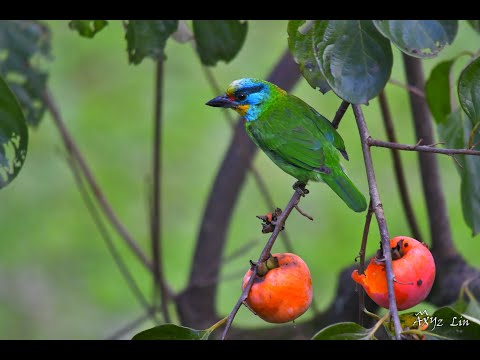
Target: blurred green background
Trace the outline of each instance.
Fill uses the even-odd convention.
[[[0,193],[0,339],[101,339],[109,336],[143,312],[114,263],[81,198],[68,165],[61,140],[48,114],[37,128],[31,130],[27,160],[17,179]],[[46,21],[52,30],[54,59],[50,66],[50,88],[71,131],[103,190],[121,220],[145,250],[149,250],[148,210],[153,119],[154,64],[149,58],[138,66],[128,65],[123,27],[119,21],[113,21],[93,39],[82,38],[68,28],[68,21]],[[191,258],[205,203],[220,163],[231,139],[231,130],[220,111],[204,105],[215,93],[208,82],[196,53],[189,44],[180,44],[170,39],[167,43],[165,69],[162,183],[163,239],[166,278],[175,292],[184,288],[189,275]],[[359,250],[365,215],[351,212],[324,184],[311,184],[311,194],[303,200],[300,207],[314,217],[313,223],[294,211],[286,224],[296,251],[308,264],[312,273],[315,299],[321,310],[333,300],[338,272],[353,261]],[[252,178],[248,176],[237,205],[229,232],[225,255],[232,254],[246,242],[257,239],[256,245],[223,266],[217,302],[220,314],[228,315],[240,294],[241,281],[251,259],[256,259],[269,235],[263,235],[257,215],[268,211]],[[245,44],[238,56],[228,64],[221,63],[212,69],[223,90],[234,79],[244,77],[265,78],[287,46],[287,20],[251,20]],[[438,155],[455,244],[471,265],[480,266],[478,238],[473,238],[463,219],[459,195],[460,181],[451,158]],[[391,235],[410,235],[394,182],[389,150],[374,148],[372,152],[379,189]],[[344,165],[353,180],[366,195],[368,190],[358,134],[352,114],[349,110],[339,127],[351,159]],[[400,143],[415,144],[406,90],[389,84],[386,89]],[[258,153],[254,161],[268,183],[276,205],[284,207],[291,195],[294,179],[274,166],[263,153]],[[428,237],[428,226],[415,153],[402,153],[410,191],[423,235]],[[478,35],[462,21],[456,40],[435,59],[423,60],[426,78],[435,64],[465,50],[478,50]],[[312,105],[328,118],[332,119],[341,101],[331,92],[323,96],[302,79],[292,92]],[[151,277],[131,254],[118,236],[112,231],[114,239],[144,293],[151,297]],[[371,134],[374,138],[385,139],[378,103],[373,99],[364,110]],[[234,323],[259,327],[266,324],[242,307]],[[395,63],[391,77],[404,82],[403,67],[399,51],[394,49]],[[372,254],[378,246],[379,238],[376,222],[372,222],[367,253]],[[146,321],[125,338],[152,325]],[[275,252],[285,250],[279,240],[274,247]],[[310,311],[297,321],[309,319]]]

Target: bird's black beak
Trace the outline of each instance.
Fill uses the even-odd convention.
[[[214,98],[207,102],[206,105],[214,107],[216,107],[231,108],[235,106],[235,102],[225,95],[221,95]]]

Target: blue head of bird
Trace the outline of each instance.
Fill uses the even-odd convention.
[[[231,108],[244,117],[246,121],[255,121],[267,107],[271,104],[278,94],[285,94],[286,92],[275,85],[266,81],[254,78],[241,78],[243,79],[234,80],[228,87],[225,94],[214,98],[206,103],[206,105],[216,107]]]

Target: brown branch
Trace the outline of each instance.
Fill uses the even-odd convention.
[[[367,176],[369,187],[370,197],[377,221],[381,238],[382,247],[386,270],[389,304],[389,310],[392,316],[394,325],[396,339],[400,340],[401,328],[395,297],[393,280],[394,276],[392,265],[392,260],[390,248],[390,238],[386,221],[376,182],[373,164],[368,141],[370,137],[367,126],[365,122],[361,107],[358,105],[352,105],[353,110],[357,124],[361,141]]]
[[[371,146],[387,148],[408,151],[412,151],[443,154],[451,156],[456,155],[467,155],[480,156],[480,151],[468,149],[458,149],[440,148],[436,148],[431,145],[411,145],[399,144],[395,142],[389,142],[368,138],[368,145]]]
[[[398,151],[392,149],[391,153],[394,166],[395,177],[402,201],[403,206],[407,221],[409,225],[412,236],[417,240],[422,241],[422,237],[411,202],[409,194],[406,180],[400,155]],[[379,100],[382,116],[388,139],[390,142],[397,143],[397,140],[391,115],[384,89],[379,93]]]
[[[343,117],[350,104],[350,103],[344,100],[343,100],[341,104],[336,112],[334,119],[332,121],[332,126],[336,129],[338,129],[339,124]]]
[[[243,120],[239,119],[236,124],[232,140],[217,174],[205,208],[195,247],[193,260],[188,285],[176,299],[176,303],[181,323],[196,328],[206,328],[219,319],[215,309],[215,297],[217,293],[217,281],[206,287],[197,287],[197,283],[207,283],[213,279],[217,279],[220,272],[221,258],[231,217],[244,182],[246,173],[257,149],[244,130]],[[298,66],[293,60],[287,48],[267,79],[288,91],[293,88],[300,77]]]
[[[95,179],[83,156],[66,127],[65,123],[53,98],[49,91],[47,90],[44,95],[44,101],[60,134],[67,152],[77,161],[80,169],[91,189],[102,210],[109,220],[112,225],[121,236],[136,256],[149,271],[153,271],[152,265],[135,240],[129,233],[119,220]]]
[[[282,230],[288,217],[293,209],[297,206],[302,196],[302,191],[305,190],[305,184],[300,184],[297,191],[296,189],[289,202],[283,211],[277,219],[274,230],[271,235],[260,255],[258,261],[252,269],[252,274],[235,306],[228,317],[226,325],[221,339],[224,340],[229,330],[235,316],[241,306],[247,298],[254,281],[257,276],[257,264],[267,260],[274,244],[278,236]]]
[[[268,209],[274,209],[275,206],[272,195],[271,195],[267,185],[261,174],[252,162],[250,162],[248,169],[253,176],[259,191],[263,198]],[[209,66],[202,66],[205,75],[209,83],[212,87],[215,95],[217,95],[223,92],[225,90],[221,90],[216,79],[211,70]],[[288,252],[293,252],[293,244],[288,234],[285,230],[280,236],[283,243],[285,247]],[[222,109],[226,120],[230,127],[232,131],[235,131],[235,121],[232,115],[232,111],[228,109]],[[241,154],[246,157],[246,160],[249,161],[248,159],[249,155],[246,151],[242,151]]]
[[[151,220],[150,224],[151,232],[151,243],[153,267],[154,289],[158,288],[160,292],[161,307],[165,322],[170,323],[170,318],[168,308],[168,286],[164,275],[162,258],[161,217],[161,171],[162,119],[163,87],[163,60],[161,59],[156,61],[155,99],[154,100],[154,136],[152,154],[153,162],[152,166],[153,172],[153,192],[152,190],[153,202],[151,212]],[[155,297],[156,291],[153,292]]]
[[[142,307],[143,306],[147,313],[149,313],[151,306],[143,294],[120,254],[117,250],[113,241],[111,238],[109,233],[101,218],[100,214],[89,195],[85,184],[78,166],[78,164],[74,158],[70,157],[67,161],[67,163],[71,169],[74,177],[75,182],[83,200],[99,232],[116,264],[132,293]],[[151,313],[152,318],[156,320],[154,313]]]
[[[422,98],[426,98],[425,97],[424,91],[415,86],[408,84],[403,83],[395,79],[391,78],[390,78],[388,82],[392,84],[403,88],[410,92],[410,93]]]

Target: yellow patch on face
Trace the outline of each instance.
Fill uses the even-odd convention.
[[[234,110],[238,113],[243,116],[245,116],[250,106],[251,105],[246,104],[244,105],[240,105],[234,108]]]

